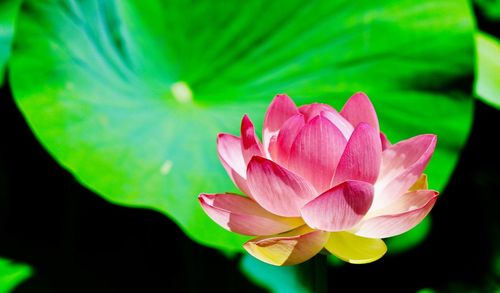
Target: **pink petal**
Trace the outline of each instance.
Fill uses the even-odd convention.
[[[259,140],[255,132],[253,124],[247,115],[244,115],[241,125],[241,148],[243,155],[244,160],[246,165],[250,161],[253,156],[262,156],[263,154],[261,145]]]
[[[264,149],[269,152],[270,155],[272,155],[269,147],[272,137],[276,136],[283,124],[287,120],[294,115],[299,113],[297,108],[293,101],[285,94],[276,95],[268,108],[265,117],[263,127],[263,139]]]
[[[308,182],[312,183],[316,190],[320,193],[328,189],[336,167],[339,161],[346,144],[346,140],[338,128],[322,115],[319,115],[308,122],[302,129],[297,136],[291,148],[288,165],[289,169],[305,178]]]
[[[247,174],[247,180],[248,186],[253,197],[263,208],[275,214],[286,217],[296,217],[300,216],[300,209],[305,203],[314,198],[316,194],[313,188],[305,180],[280,166],[272,161],[261,157],[254,156],[248,165]]]
[[[434,151],[437,139],[435,135],[426,134],[428,135],[420,135],[400,142],[383,151],[381,167],[378,181],[375,185],[376,192],[376,196],[373,204],[374,208],[380,208],[386,205],[408,191],[409,188],[415,183],[422,173],[427,165]]]
[[[380,137],[382,148],[382,150],[384,150],[392,146],[392,145],[389,140],[388,140],[386,135],[384,133],[380,132]]]
[[[373,198],[373,186],[368,183],[360,181],[347,181],[330,189],[314,199],[303,207],[301,211],[304,221],[312,228],[331,232],[347,230],[357,224],[364,216],[370,208]]]
[[[369,124],[362,122],[357,126],[348,142],[337,167],[331,186],[347,180],[358,180],[371,183],[375,183],[380,169],[382,149],[381,143],[378,131]]]
[[[347,140],[349,139],[351,135],[354,130],[354,127],[341,115],[335,110],[333,108],[333,111],[323,112],[322,112],[324,116],[332,122],[342,133],[346,139]]]
[[[301,114],[297,114],[292,117],[285,122],[282,127],[278,135],[276,145],[276,151],[274,157],[276,161],[284,166],[288,166],[288,162],[292,145],[296,138],[298,134],[305,124],[304,116]]]
[[[241,140],[240,138],[230,134],[222,133],[218,135],[217,142],[217,149],[221,162],[225,169],[228,174],[237,187],[246,195],[251,196],[247,186],[246,179],[246,166],[241,149]]]
[[[356,229],[356,235],[372,238],[383,238],[395,236],[403,233],[411,229],[421,222],[430,211],[436,202],[438,194],[436,191],[428,190],[419,190],[404,194],[390,205],[380,210],[372,212],[364,218]]]
[[[306,122],[308,122],[322,113],[320,112],[337,112],[336,110],[329,105],[325,104],[317,103],[313,103],[311,104],[307,104],[299,107],[298,110],[301,114],[303,114],[306,120]]]
[[[303,226],[284,234],[278,235],[271,237],[260,237],[249,241],[242,246],[253,256],[262,261],[276,266],[289,265],[293,265],[301,263],[311,258],[321,251],[328,239],[329,233],[310,229],[306,226]]]
[[[200,194],[199,199],[203,209],[211,219],[227,230],[246,235],[268,235],[280,233],[288,231],[303,225],[303,221],[299,218],[288,218],[280,217],[270,213],[262,208],[254,201],[248,198],[231,194]]]
[[[369,124],[376,129],[379,130],[379,125],[377,116],[374,107],[369,99],[365,94],[360,92],[353,95],[349,99],[345,104],[343,108],[340,113],[355,127],[360,123],[364,122]]]

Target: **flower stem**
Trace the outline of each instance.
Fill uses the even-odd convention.
[[[326,255],[320,253],[308,261],[299,265],[298,266],[299,273],[300,279],[304,286],[306,288],[312,293],[327,293],[327,255]]]

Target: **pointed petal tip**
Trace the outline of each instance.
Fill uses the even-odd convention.
[[[293,104],[293,100],[285,93],[279,93],[281,94],[276,94],[273,99],[272,103],[277,102],[282,102],[282,101],[286,102],[291,101]]]
[[[294,115],[298,113],[297,107],[293,101],[288,95],[284,94],[279,94],[274,97],[267,110],[265,116],[264,121],[263,128],[271,132],[277,131],[287,119]]]
[[[242,126],[245,123],[246,124],[250,123],[253,124],[251,120],[248,115],[248,114],[245,113],[242,118]]]
[[[271,161],[261,156],[260,156],[255,155],[251,157],[247,166],[247,172],[251,165],[258,163],[261,163],[267,161]]]
[[[219,144],[224,138],[229,136],[234,137],[238,137],[236,136],[228,133],[224,133],[220,132],[222,133],[218,133],[216,140],[217,144]]]
[[[366,122],[370,124],[379,131],[379,124],[377,115],[373,104],[366,94],[362,92],[358,92],[351,96],[346,102],[340,112],[342,116],[343,116],[355,127],[361,122]]]

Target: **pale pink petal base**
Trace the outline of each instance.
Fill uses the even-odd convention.
[[[407,191],[418,179],[427,165],[434,151],[437,139],[435,135],[421,135],[405,140],[393,145],[382,153],[382,160],[379,178],[375,186],[376,194],[372,208],[379,209],[389,204]]]
[[[334,187],[317,197],[302,208],[302,216],[305,222],[312,228],[327,231],[341,231],[349,229],[358,223],[364,216],[370,208],[373,198],[373,186],[369,183],[358,181],[347,181]]]
[[[249,241],[243,246],[251,255],[260,260],[269,264],[277,266],[290,265],[294,265],[308,260],[321,251],[329,237],[329,233],[316,230],[312,230],[306,226],[303,226],[284,234],[276,235],[272,237],[260,237]]]
[[[403,233],[411,229],[421,222],[430,211],[436,202],[438,195],[437,191],[429,190],[419,190],[417,191],[409,192],[405,194],[391,204],[380,210],[369,213],[354,230],[356,235],[372,238],[383,238],[395,236]]]
[[[266,211],[251,199],[232,194],[202,194],[198,197],[202,207],[209,217],[224,228],[230,231],[245,235],[257,236],[258,235],[270,235],[285,232],[291,230],[304,224],[303,220],[299,218],[286,218],[277,216]]]

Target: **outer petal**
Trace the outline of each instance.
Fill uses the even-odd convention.
[[[274,158],[276,158],[276,161],[284,166],[288,166],[288,162],[291,148],[298,134],[305,124],[305,117],[301,114],[297,114],[285,122],[280,130],[277,138],[276,147],[276,152]]]
[[[241,125],[241,148],[245,164],[247,164],[253,156],[262,156],[263,154],[261,144],[255,132],[253,124],[247,115],[244,115]]]
[[[304,177],[309,183],[310,181],[319,193],[329,189],[331,180],[334,174],[337,165],[346,145],[346,140],[340,131],[327,119],[322,114],[314,118],[305,125],[297,136],[291,148],[289,160],[289,169]]]
[[[330,234],[329,239],[325,246],[328,251],[344,261],[355,264],[360,264],[369,263],[379,259],[387,252],[387,248],[383,240],[379,239],[366,238],[354,235],[348,232],[335,232]]]
[[[435,135],[426,134],[414,137],[396,144],[385,150],[382,154],[382,162],[378,181],[375,186],[376,194],[373,205],[377,209],[381,208],[405,193],[418,179],[427,165],[434,151],[437,139]]]
[[[360,181],[347,181],[330,189],[314,199],[302,208],[302,216],[307,225],[315,229],[327,231],[341,231],[349,229],[358,223],[368,211],[371,205],[373,198],[373,186],[368,183]]]
[[[390,205],[380,210],[372,212],[355,228],[357,235],[373,238],[383,238],[395,236],[403,233],[411,229],[423,220],[423,219],[430,211],[436,202],[438,194],[436,191],[428,190],[419,190],[404,194],[404,195]]]
[[[307,202],[314,198],[316,194],[312,186],[302,178],[285,169],[272,161],[264,158],[255,156],[249,163],[247,171],[247,182],[254,199],[264,208],[274,214],[286,217],[296,217],[300,216],[300,208]]]
[[[321,251],[328,239],[328,233],[326,232],[316,230],[312,230],[306,226],[303,226],[287,233],[266,238],[265,237],[261,237],[251,240],[244,244],[244,248],[253,256],[262,261],[276,266],[289,265],[294,265],[305,261],[311,258]]]
[[[263,127],[263,139],[264,149],[272,155],[272,154],[269,150],[269,145],[272,137],[276,135],[279,131],[283,124],[291,117],[299,113],[298,109],[292,100],[285,94],[277,94],[274,98],[266,112]]]
[[[358,180],[368,182],[372,184],[376,182],[380,168],[382,151],[381,143],[378,131],[367,123],[361,122],[357,126],[348,142],[337,167],[336,172],[331,184],[333,186],[341,182],[348,180]]]
[[[371,125],[376,129],[379,130],[379,125],[377,116],[374,107],[369,99],[365,94],[360,92],[353,95],[349,99],[345,104],[343,108],[340,113],[355,127],[360,123],[363,122],[367,123]]]
[[[217,139],[217,150],[222,164],[230,177],[238,188],[244,193],[249,196],[251,195],[246,182],[246,166],[241,149],[241,140],[240,138],[230,134],[220,133]]]
[[[254,201],[248,198],[232,194],[200,194],[199,199],[203,209],[211,219],[227,230],[246,235],[268,235],[280,233],[288,231],[305,224],[300,218],[285,218],[274,215],[265,210]]]

